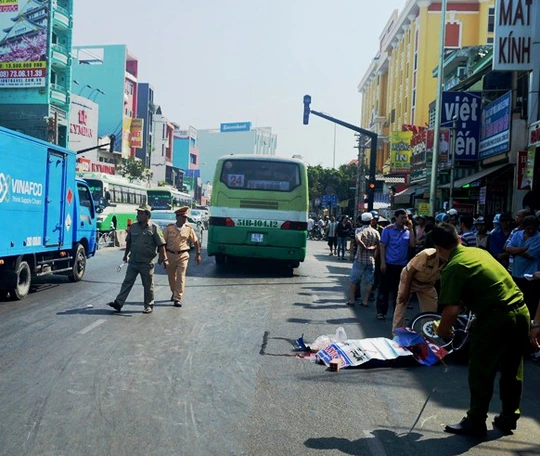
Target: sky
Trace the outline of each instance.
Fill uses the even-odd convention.
[[[129,52],[139,60],[139,82],[149,82],[154,87],[154,102],[161,106],[164,115],[183,129],[190,125],[198,129],[219,128],[220,122],[252,122],[253,127],[271,127],[278,138],[276,155],[289,156],[299,154],[311,165],[331,168],[334,162],[337,168],[356,157],[354,132],[312,115],[308,126],[302,124],[304,94],[312,96],[311,108],[359,126],[361,117],[361,96],[357,88],[379,47],[379,37],[394,9],[402,10],[407,0],[280,0],[74,0],[73,45],[127,44]]]

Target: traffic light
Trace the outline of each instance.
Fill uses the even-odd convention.
[[[114,134],[110,134],[112,135],[109,135],[109,141],[110,139],[109,146],[109,152],[113,153],[114,152],[114,148],[116,139],[116,137]]]
[[[376,186],[375,182],[371,182],[373,181],[369,182],[368,186],[369,190],[373,190],[377,187]]]
[[[303,119],[303,124],[308,126],[309,120],[311,98],[311,96],[309,95],[305,95],[303,99],[304,106]]]

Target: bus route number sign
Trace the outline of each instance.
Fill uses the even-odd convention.
[[[229,174],[227,177],[227,183],[228,187],[244,188],[245,177],[243,174]]]

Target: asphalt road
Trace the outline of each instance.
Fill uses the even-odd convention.
[[[123,311],[118,315],[105,306],[117,293],[126,270],[115,272],[123,253],[115,248],[101,250],[89,263],[83,282],[72,284],[65,277],[43,278],[23,302],[0,302],[0,455],[270,455],[356,455],[363,456],[406,455],[540,455],[540,365],[527,361],[525,390],[519,430],[512,437],[490,430],[484,442],[443,433],[444,423],[460,421],[468,405],[466,366],[454,363],[429,367],[350,369],[331,373],[323,366],[296,357],[293,340],[303,335],[308,342],[323,334],[331,334],[343,325],[349,338],[390,336],[390,322],[376,321],[374,308],[345,306],[345,292],[351,263],[328,256],[323,242],[309,241],[309,255],[292,276],[269,265],[248,263],[217,270],[213,259],[204,257],[203,265],[190,264],[184,307],[173,308],[164,270],[157,266],[155,311],[150,315],[142,314],[142,286],[136,284]],[[500,410],[497,388],[489,418]]]

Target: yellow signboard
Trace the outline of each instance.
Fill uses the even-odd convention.
[[[391,132],[391,138],[390,163],[391,173],[401,173],[406,174],[410,172],[410,164],[412,151],[411,142],[413,134],[410,130],[406,132]]]
[[[417,211],[419,215],[424,215],[426,216],[431,215],[431,205],[428,203],[420,203],[419,205],[418,203],[418,207]]]

